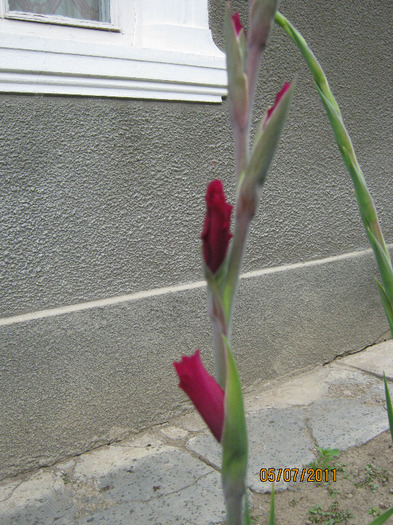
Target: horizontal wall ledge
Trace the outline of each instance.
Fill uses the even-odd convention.
[[[0,326],[4,326],[18,323],[22,323],[34,320],[68,314],[80,311],[126,303],[163,295],[176,293],[189,290],[206,287],[206,281],[195,281],[197,282],[187,283],[169,287],[156,288],[131,294],[127,294],[69,305],[54,308],[35,311],[10,317],[0,318]],[[274,267],[265,268],[241,274],[240,279],[248,279],[281,272],[292,271],[300,268],[304,268],[332,263],[348,259],[357,258],[372,254],[371,248],[366,250],[351,252],[334,256]],[[393,244],[389,244],[387,249],[393,249]]]

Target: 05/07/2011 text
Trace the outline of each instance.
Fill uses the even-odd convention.
[[[279,482],[282,480],[285,482],[297,481],[304,482],[302,481],[311,482],[328,482],[330,476],[334,483],[336,480],[336,469],[305,468],[301,469],[297,468],[260,468],[260,482]]]

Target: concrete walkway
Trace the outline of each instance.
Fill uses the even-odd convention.
[[[220,524],[225,517],[220,476],[220,449],[197,414],[193,413],[166,425],[156,427],[132,439],[91,451],[80,456],[30,474],[0,482],[0,525],[80,525],[91,524],[126,525]],[[315,446],[344,449],[367,442],[388,428],[382,377],[383,370],[391,383],[393,379],[393,341],[388,341],[327,365],[299,375],[254,386],[246,395],[246,407],[250,446],[248,478],[252,504],[252,491],[263,492],[270,490],[269,484],[260,482],[260,469],[264,467],[289,468],[305,466],[314,459]],[[280,482],[275,488],[285,488],[285,483]]]

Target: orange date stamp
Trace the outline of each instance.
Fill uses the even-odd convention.
[[[336,469],[306,468],[298,469],[300,468],[260,468],[260,482],[278,482],[282,481],[287,482],[328,482],[330,478],[334,483],[337,479],[337,474]]]

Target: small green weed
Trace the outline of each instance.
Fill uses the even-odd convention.
[[[339,505],[337,501],[334,501],[330,507],[324,511],[320,505],[315,505],[308,511],[308,515],[309,521],[314,524],[325,525],[333,525],[341,523],[347,523],[349,519],[353,517],[353,516],[350,512],[339,509]]]
[[[368,513],[374,517],[376,517],[380,515],[380,511],[376,508],[375,507],[371,507],[368,512]]]
[[[378,490],[380,482],[384,486],[389,480],[388,473],[386,469],[377,467],[372,464],[368,464],[365,468],[365,474],[364,479],[357,483],[355,483],[356,488],[363,487],[367,488],[374,493]]]
[[[315,460],[308,465],[309,468],[316,469],[328,470],[330,471],[335,470],[342,473],[345,479],[349,479],[345,469],[346,465],[337,463],[336,460],[339,457],[340,453],[339,449],[324,448],[320,447],[316,447],[317,451],[317,456]],[[320,482],[315,482],[320,485]]]
[[[338,495],[340,494],[339,490],[335,489],[331,486],[327,486],[327,490],[328,490],[330,496],[334,498]]]
[[[339,449],[334,449],[328,448],[324,449],[320,447],[316,447],[318,453],[315,461],[311,462],[309,465],[310,468],[316,469],[320,469],[324,470],[327,469],[331,470],[331,469],[335,468],[334,460],[340,455]]]

